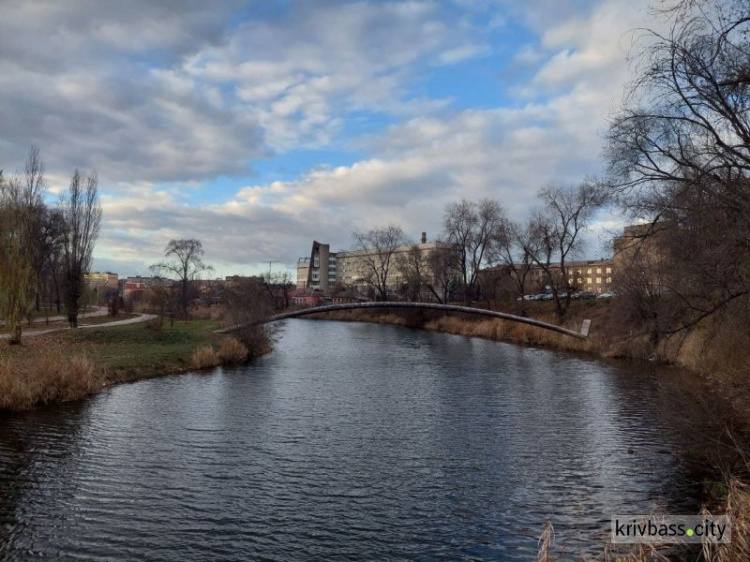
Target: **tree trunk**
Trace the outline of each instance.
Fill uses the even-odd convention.
[[[22,327],[20,323],[17,323],[13,328],[9,341],[10,345],[20,345],[21,343],[22,331]]]

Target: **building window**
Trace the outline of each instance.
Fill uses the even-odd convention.
[[[596,272],[597,274],[601,274],[602,272],[601,268],[597,268]]]
[[[602,281],[601,280],[602,278],[601,277],[597,277],[596,279],[596,283],[599,284],[601,284]]]
[[[587,271],[588,274],[591,274],[592,273],[592,269],[590,268],[588,268]]]
[[[612,272],[612,268],[607,266],[606,271],[607,274],[611,274]]]
[[[591,279],[590,277],[586,279],[587,284],[592,284],[592,277]]]
[[[612,278],[611,277],[607,277],[606,280],[607,283],[611,283],[612,282]]]

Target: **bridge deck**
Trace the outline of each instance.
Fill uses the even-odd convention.
[[[389,302],[377,302],[355,303],[314,307],[287,312],[275,315],[262,320],[235,325],[216,331],[216,333],[230,333],[246,327],[259,325],[320,313],[359,309],[395,309],[434,310],[463,313],[495,318],[527,324],[549,330],[580,339],[587,339],[590,327],[590,320],[584,320],[581,331],[579,332],[530,318],[482,309],[463,306],[432,303]]]

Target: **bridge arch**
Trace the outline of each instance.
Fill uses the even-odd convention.
[[[534,319],[501,312],[463,306],[432,303],[395,302],[385,301],[387,302],[370,302],[320,306],[286,312],[272,316],[262,320],[232,326],[216,331],[216,333],[230,333],[246,327],[255,326],[320,313],[360,309],[393,309],[434,310],[462,313],[501,319],[530,325],[549,330],[580,339],[587,339],[590,327],[590,320],[584,320],[580,332],[568,329]]]

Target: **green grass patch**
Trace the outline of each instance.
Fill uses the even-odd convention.
[[[148,323],[142,323],[104,328],[65,332],[72,346],[89,350],[107,374],[106,378],[111,382],[117,382],[182,370],[189,366],[192,355],[197,348],[208,343],[218,342],[221,337],[212,333],[220,327],[217,322],[209,320],[193,320],[189,322],[177,322],[171,327],[166,321],[161,329],[155,329]]]

